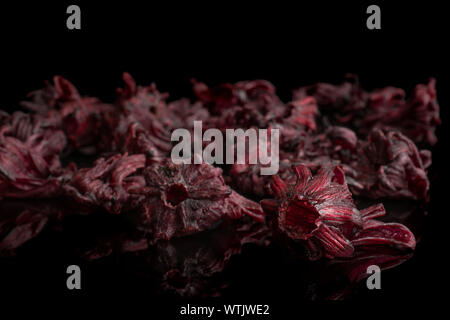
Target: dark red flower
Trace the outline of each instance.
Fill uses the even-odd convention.
[[[71,165],[64,170],[61,166],[59,156],[66,143],[65,135],[60,131],[47,131],[29,136],[24,142],[11,136],[0,138],[0,198],[4,197],[19,198],[30,198],[37,197],[42,198],[55,196],[60,194],[62,182],[70,178],[73,168]]]
[[[275,199],[261,201],[263,208],[274,215],[274,225],[277,230],[293,240],[306,240],[309,247],[316,248],[318,244],[326,257],[348,257],[352,255],[354,250],[349,238],[356,230],[362,228],[362,219],[360,214],[353,202],[351,194],[345,182],[344,173],[340,167],[322,167],[314,177],[308,168],[300,165],[295,168],[296,178],[285,181],[276,176],[271,186]]]
[[[329,258],[338,258],[351,257],[355,254],[355,250],[365,246],[374,247],[379,246],[383,249],[391,247],[398,249],[415,249],[415,239],[410,230],[401,224],[393,223],[384,223],[373,219],[385,215],[384,207],[380,204],[375,205],[360,211],[355,206],[346,184],[343,170],[338,166],[321,167],[314,177],[307,167],[300,165],[295,168],[296,178],[290,178],[283,180],[276,176],[271,186],[275,198],[261,201],[263,209],[269,213],[269,222],[276,231],[295,241],[304,241],[305,246],[309,249],[309,259],[316,259],[323,254]]]
[[[20,104],[35,113],[46,119],[50,119],[53,123],[57,124],[59,129],[64,131],[66,135],[71,148],[86,154],[93,154],[98,151],[96,145],[100,137],[101,129],[104,118],[103,115],[113,111],[113,106],[109,104],[104,104],[97,98],[81,96],[75,86],[67,80],[59,76],[53,78],[54,85],[47,82],[45,88],[30,93],[31,101],[25,101]]]
[[[194,80],[194,92],[199,100],[209,111],[214,117],[214,127],[222,129],[225,128],[248,128],[252,126],[256,126],[260,128],[266,128],[270,120],[282,116],[286,108],[285,106],[275,93],[275,89],[272,84],[264,80],[246,81],[238,82],[234,84],[223,84],[209,89],[204,83],[199,83]]]
[[[151,84],[150,86],[138,86],[133,78],[130,74],[125,72],[123,75],[123,79],[126,87],[117,89],[118,98],[116,103],[124,114],[127,114],[135,112],[148,112],[161,121],[166,121],[168,125],[171,120],[170,118],[164,118],[167,114],[167,106],[165,101],[169,95],[165,93],[160,93],[157,89],[155,84]]]
[[[125,136],[125,140],[122,144],[122,151],[131,154],[144,154],[146,157],[148,163],[159,162],[166,158],[168,156],[169,146],[167,142],[163,140],[158,138],[158,135],[152,133],[144,129],[139,123],[135,122],[130,124],[127,131]]]
[[[62,207],[57,205],[50,200],[46,200],[46,203],[38,202],[33,202],[22,200],[0,200],[0,256],[7,256],[14,255],[19,247],[28,241],[34,238],[42,232],[47,224],[51,221],[58,221],[69,210],[62,210]]]
[[[364,137],[374,129],[393,130],[401,132],[416,143],[434,145],[437,141],[435,134],[435,129],[441,122],[439,115],[439,107],[435,88],[436,80],[432,78],[425,84],[418,84],[410,97],[406,99],[405,91],[399,88],[389,87],[368,92],[364,91],[359,84],[356,76],[349,75],[343,83],[339,85],[324,83],[318,83],[314,85],[303,87],[294,92],[294,99],[301,99],[312,95],[317,101],[321,112],[330,117],[334,124],[344,124],[352,128],[360,135]]]
[[[400,131],[417,143],[425,143],[433,146],[437,141],[435,134],[435,127],[441,123],[439,116],[439,106],[437,101],[435,85],[435,79],[430,79],[428,84],[418,84],[415,88],[410,98],[405,101],[405,94],[402,89],[390,87],[374,91],[368,95],[367,109],[365,117],[360,122],[359,126],[362,132],[368,133],[370,128],[376,128],[394,130]]]
[[[211,228],[221,222],[241,218],[244,214],[260,221],[264,220],[261,208],[258,204],[241,196],[229,188],[224,182],[221,169],[206,164],[196,165],[175,165],[169,161],[161,165],[157,164],[147,167],[144,173],[147,184],[146,188],[142,191],[146,196],[141,213],[138,227],[151,233],[154,239],[170,239],[174,237],[195,233]]]
[[[162,289],[182,295],[215,294],[222,283],[211,279],[223,271],[231,255],[239,253],[244,243],[250,242],[262,245],[272,242],[281,244],[297,257],[306,255],[311,261],[325,256],[324,264],[335,266],[353,282],[366,276],[366,267],[372,263],[384,268],[397,265],[409,257],[416,244],[415,235],[400,222],[382,222],[376,219],[386,214],[382,203],[358,211],[352,196],[377,199],[382,198],[402,198],[428,200],[429,182],[426,171],[431,162],[431,153],[416,146],[436,143],[435,128],[440,122],[434,79],[417,86],[409,99],[402,89],[390,87],[369,92],[363,90],[356,77],[349,75],[341,85],[321,83],[298,89],[292,102],[282,103],[271,83],[262,80],[245,81],[208,88],[205,84],[194,82],[195,102],[183,99],[168,103],[168,95],[158,91],[155,85],[138,86],[129,73],[123,73],[125,87],[117,90],[117,100],[109,105],[96,98],[82,96],[71,82],[57,75],[44,89],[30,93],[30,101],[21,103],[29,112],[0,113],[0,254],[11,254],[16,248],[37,235],[53,216],[64,217],[70,212],[93,213],[103,208],[116,216],[101,211],[82,218],[100,219],[102,227],[110,219],[121,226],[110,234],[95,233],[95,246],[79,250],[90,260],[127,252],[136,257],[145,257],[147,264],[158,277]],[[258,152],[258,145],[248,145],[245,163],[224,166],[175,164],[170,159],[172,129],[183,128],[192,131],[194,120],[203,121],[202,129],[253,128],[280,129],[279,174],[274,177],[260,175],[263,165],[249,163],[249,158]],[[19,198],[22,203],[28,198],[45,198],[69,205],[65,210],[44,205],[39,209],[13,210],[2,198]],[[225,146],[225,156],[236,147]],[[263,199],[261,205],[249,199]],[[385,221],[394,221],[392,213]]]
[[[145,184],[144,179],[140,176],[131,176],[138,170],[144,168],[146,159],[144,155],[136,155],[118,154],[107,159],[101,158],[97,160],[92,168],[83,168],[77,171],[69,183],[63,186],[66,193],[78,201],[83,204],[92,205],[103,207],[112,213],[118,214],[129,205],[132,197],[130,193],[136,189],[142,188]]]
[[[212,121],[213,123],[214,121],[209,112],[203,105],[200,101],[198,101],[192,105],[189,100],[185,98],[171,102],[167,106],[167,108],[170,113],[174,123],[172,128],[185,128],[191,131],[193,130],[194,121],[202,121],[203,128],[213,127]]]
[[[423,150],[419,152],[414,143],[404,135],[398,132],[384,132],[380,130],[373,130],[370,135],[351,165],[353,169],[349,184],[351,189],[354,194],[374,198],[380,198],[384,197],[397,198],[427,199],[428,195],[429,185],[426,169],[431,163],[431,155],[429,151]]]
[[[306,164],[311,167],[319,165],[323,165],[335,162],[343,165],[344,171],[346,171],[347,167],[346,165],[355,158],[356,153],[359,142],[355,133],[350,129],[344,127],[332,126],[327,128],[321,133],[304,135],[303,138],[296,147],[294,152],[287,153],[286,156],[293,162]]]
[[[137,86],[134,80],[128,73],[124,73],[125,88],[117,90],[119,95],[114,109],[102,115],[101,134],[97,143],[100,149],[107,152],[116,152],[133,154],[140,153],[145,154],[150,162],[155,161],[159,161],[163,158],[167,157],[168,153],[171,149],[170,130],[175,125],[172,114],[169,110],[165,102],[167,95],[159,92],[154,85],[146,87]]]
[[[367,208],[360,211],[364,222],[363,228],[354,235],[351,242],[355,249],[354,256],[350,259],[336,259],[329,264],[333,267],[333,272],[344,273],[352,283],[360,281],[368,276],[367,268],[372,265],[376,265],[382,270],[388,269],[399,265],[412,257],[412,252],[415,248],[416,244],[415,238],[411,231],[405,226],[399,223],[384,223],[373,219],[386,215],[386,213],[383,205],[379,204]]]
[[[347,74],[345,78],[344,82],[339,85],[335,85],[327,83],[318,83],[313,85],[302,87],[294,91],[293,95],[294,99],[303,99],[307,97],[314,97],[317,102],[320,111],[327,115],[331,115],[336,120],[337,124],[346,124],[354,120],[354,118],[360,110],[365,109],[366,93],[359,84],[358,79],[355,75]]]

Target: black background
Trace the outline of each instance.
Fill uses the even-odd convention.
[[[347,72],[358,74],[363,87],[370,89],[391,85],[404,88],[409,94],[417,83],[425,83],[429,77],[437,78],[437,89],[443,123],[437,133],[440,142],[433,148],[433,165],[430,173],[432,198],[430,212],[424,223],[425,232],[413,258],[399,267],[383,273],[383,289],[377,292],[360,289],[357,298],[343,303],[312,303],[299,300],[291,286],[288,292],[276,280],[285,281],[284,276],[269,274],[282,271],[274,267],[276,256],[266,257],[257,251],[240,258],[231,266],[243,281],[226,299],[232,303],[271,303],[274,316],[291,314],[300,317],[306,312],[352,314],[364,317],[364,311],[378,311],[382,317],[417,309],[436,308],[447,295],[448,218],[446,167],[445,151],[448,116],[448,30],[444,8],[429,1],[414,4],[407,2],[331,2],[316,1],[312,4],[285,2],[234,1],[184,2],[166,1],[162,4],[157,2],[125,1],[115,4],[98,1],[59,1],[53,4],[43,2],[27,4],[2,5],[0,9],[0,48],[1,108],[12,112],[29,91],[43,87],[43,81],[59,74],[73,82],[82,94],[97,96],[106,101],[114,100],[114,89],[122,85],[121,75],[124,70],[130,72],[140,85],[155,82],[161,91],[170,93],[170,100],[192,95],[189,79],[193,77],[211,84],[263,78],[272,81],[284,102],[289,100],[292,89],[319,81],[339,83]],[[53,257],[50,251],[17,259],[0,270],[0,291],[26,306],[32,301],[41,301],[40,309],[49,310],[62,301],[72,310],[79,310],[80,303],[101,303],[100,310],[115,310],[121,304],[126,311],[144,308],[148,318],[154,318],[155,312],[164,312],[164,318],[174,318],[181,301],[161,301],[149,297],[144,285],[117,265],[87,269],[81,292],[68,292],[65,288],[65,266],[73,263],[68,256]],[[369,4],[378,4],[381,8],[382,30],[366,30],[366,9]],[[69,4],[80,4],[82,30],[66,29],[66,9]],[[221,300],[207,300],[200,303],[217,303]],[[265,278],[274,279],[266,286]]]

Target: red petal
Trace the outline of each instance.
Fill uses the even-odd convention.
[[[416,244],[415,238],[412,232],[405,226],[401,224],[395,223],[376,223],[378,224],[371,225],[360,232],[356,236],[352,241],[353,246],[361,246],[384,245],[392,246],[399,249],[414,249]]]
[[[379,217],[384,216],[386,213],[385,209],[382,203],[378,203],[380,204],[373,205],[360,211],[361,214],[363,219],[366,221]]]
[[[332,227],[322,224],[319,228],[314,234],[314,235],[321,243],[325,251],[325,255],[330,258],[339,257],[348,257],[353,256],[354,248],[351,242],[347,239],[344,236],[339,230],[338,228]]]

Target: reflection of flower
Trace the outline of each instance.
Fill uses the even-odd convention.
[[[55,204],[52,200],[48,200],[44,203],[40,202],[31,202],[22,199],[16,200],[0,201],[0,256],[15,255],[15,249],[35,237],[43,231],[45,226],[51,221],[59,220],[63,215],[68,215],[74,212],[70,209],[63,209],[63,207]]]

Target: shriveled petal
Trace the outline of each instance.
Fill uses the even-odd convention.
[[[380,204],[373,205],[362,210],[360,210],[363,220],[367,221],[372,219],[380,217],[385,215],[386,213],[385,209],[382,203],[378,203]]]
[[[414,249],[416,244],[415,238],[412,232],[404,225],[397,223],[379,223],[376,225],[370,225],[366,227],[355,236],[351,241],[354,246],[363,246],[384,245],[391,246],[398,249]]]
[[[310,170],[307,166],[301,165],[297,166],[293,166],[294,169],[297,177],[296,189],[299,191],[303,190],[311,178],[312,176]]]
[[[271,184],[271,190],[274,196],[277,197],[282,197],[286,194],[287,190],[287,184],[277,175],[275,175]]]
[[[354,248],[351,242],[347,239],[344,236],[339,230],[338,228],[332,227],[325,224],[321,224],[318,229],[318,230],[314,232],[314,236],[321,242],[322,246],[325,251],[325,255],[330,258],[339,257],[348,257],[353,256]]]

